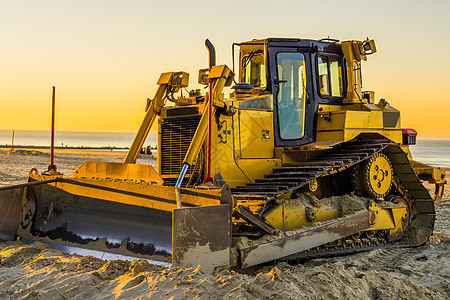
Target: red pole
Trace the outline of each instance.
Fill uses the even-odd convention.
[[[204,182],[213,182],[213,179],[211,177],[211,162],[212,140],[212,129],[213,107],[213,102],[214,98],[213,92],[214,88],[212,86],[214,82],[211,78],[209,81],[209,121],[207,149],[207,172],[205,177]],[[211,42],[207,39],[205,42],[205,46],[207,47],[209,54],[209,68],[211,72],[213,66],[215,66],[216,62],[215,55],[215,51],[214,47]]]
[[[212,121],[213,115],[212,117],[213,105],[213,93],[212,80],[210,83],[209,93],[210,95],[209,104],[209,119],[208,138],[208,142],[207,163],[207,174],[204,181],[207,182],[211,182],[213,181],[211,177],[211,161],[212,131]]]
[[[55,121],[55,86],[52,86],[52,111],[51,130],[51,161],[49,166],[48,167],[48,171],[50,171],[52,170],[56,172],[56,167],[54,164],[54,141]]]

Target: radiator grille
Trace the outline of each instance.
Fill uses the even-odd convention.
[[[200,120],[201,115],[195,115],[197,116],[192,116],[173,118],[165,118],[161,126],[161,143],[159,151],[161,151],[161,175],[179,174],[181,171],[183,161]]]

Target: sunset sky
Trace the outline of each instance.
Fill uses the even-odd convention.
[[[281,1],[234,1],[136,1],[91,0],[87,1],[42,0],[38,1],[0,1],[0,129],[14,130],[27,129],[45,130],[49,128],[51,91],[51,86],[55,84],[57,91],[57,130],[128,131],[136,131],[143,117],[146,98],[152,98],[157,87],[156,82],[161,72],[185,70],[191,74],[191,87],[194,88],[198,69],[207,67],[207,53],[203,42],[208,37],[216,47],[217,63],[231,65],[231,44],[256,38],[275,37],[294,37],[318,39],[329,36],[341,40],[373,38],[376,42],[378,51],[363,64],[364,90],[375,90],[376,99],[384,98],[392,105],[401,111],[403,126],[415,128],[421,137],[450,137],[450,97],[447,93],[450,83],[449,35],[450,27],[450,0],[418,1]]]

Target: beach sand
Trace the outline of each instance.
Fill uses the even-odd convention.
[[[127,261],[123,260],[106,261],[90,256],[71,255],[51,248],[42,243],[24,244],[18,241],[0,243],[0,299],[144,299],[231,299],[237,298],[244,299],[315,299],[447,299],[450,294],[450,265],[449,260],[450,238],[450,194],[447,187],[445,197],[438,210],[435,232],[429,244],[417,248],[376,250],[354,255],[332,258],[311,260],[306,263],[293,266],[283,263],[265,267],[246,274],[225,270],[208,275],[199,268],[170,268],[153,265],[144,260]],[[0,150],[0,186],[25,182],[29,170],[34,166],[40,171],[45,171],[49,163],[48,150],[20,150],[10,153]],[[69,176],[84,160],[96,160],[121,162],[127,152],[121,151],[57,150],[55,160],[58,170]],[[139,159],[140,163],[156,165],[156,160],[147,156]],[[450,171],[446,178],[450,181]]]
[[[46,171],[50,162],[50,149],[44,149],[35,150],[31,149],[14,149],[13,151],[2,148],[0,151],[0,186],[4,186],[14,184],[26,182],[29,172],[32,168],[36,168],[40,172]],[[57,171],[63,173],[66,177],[71,177],[74,170],[86,160],[115,162],[119,163],[123,161],[127,153],[125,150],[89,150],[67,149],[55,149],[55,154],[54,161],[57,166]],[[137,163],[142,164],[151,164],[156,170],[156,158],[146,155],[139,155]]]

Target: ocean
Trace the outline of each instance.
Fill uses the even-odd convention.
[[[81,147],[83,146],[90,147],[130,147],[135,136],[135,132],[100,132],[66,131],[57,131],[55,134],[55,146]],[[422,138],[417,138],[417,144],[411,147],[412,154],[415,160],[428,164],[436,166],[450,166],[450,139]],[[26,146],[50,146],[50,131],[33,131],[17,130],[15,134],[14,144]],[[0,130],[0,147],[6,144],[11,145],[12,135],[12,131],[8,130]],[[150,132],[149,136],[144,144],[146,146],[150,145],[153,147],[157,145],[157,132]]]
[[[450,139],[418,138],[416,144],[410,147],[413,158],[417,161],[431,165],[436,166],[450,167]]]
[[[110,147],[130,147],[136,134],[135,132],[101,132],[79,131],[55,131],[55,146],[60,147]],[[14,132],[14,145],[31,146],[50,146],[50,131],[33,131],[19,130]],[[11,145],[12,141],[12,130],[0,130],[0,145],[2,146],[6,144]],[[153,148],[157,143],[157,133],[151,131],[144,145],[151,145]]]

